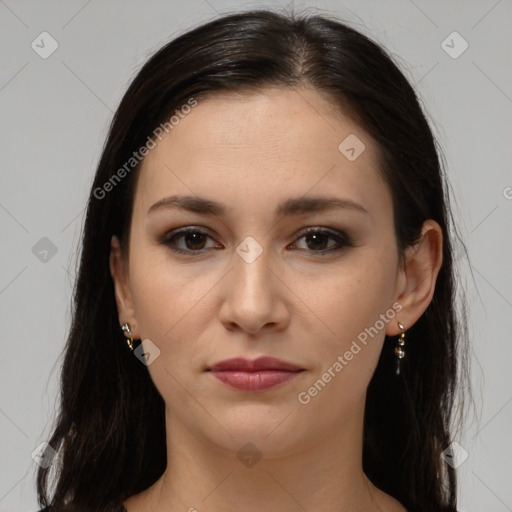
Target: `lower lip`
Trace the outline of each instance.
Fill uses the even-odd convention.
[[[238,370],[234,371],[228,370],[221,371],[211,371],[214,377],[233,388],[246,391],[266,391],[292,379],[300,373],[300,371],[295,372],[279,370],[244,371]]]

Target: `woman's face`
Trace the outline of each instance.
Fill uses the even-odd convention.
[[[167,420],[171,431],[186,431],[217,446],[232,449],[251,442],[269,456],[290,453],[338,435],[345,428],[361,428],[366,388],[377,364],[386,331],[396,335],[400,304],[396,303],[404,284],[404,273],[399,267],[390,191],[379,173],[375,141],[349,118],[335,112],[331,103],[313,90],[276,89],[251,95],[219,95],[201,101],[146,155],[136,187],[124,293],[122,301],[135,338],[145,339],[145,348],[154,355],[147,368],[166,405]],[[302,372],[211,372],[210,367],[230,358],[255,359],[265,355],[293,364]],[[172,236],[185,227],[192,233]]]

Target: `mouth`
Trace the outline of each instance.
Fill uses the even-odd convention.
[[[261,357],[254,360],[250,360],[243,358],[235,358],[222,361],[213,365],[207,369],[218,380],[234,389],[257,392],[266,391],[276,387],[292,379],[305,370],[305,369],[291,363],[270,357]]]

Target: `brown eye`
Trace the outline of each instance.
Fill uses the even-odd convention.
[[[200,253],[209,248],[220,248],[219,244],[214,244],[213,246],[207,247],[207,241],[212,238],[207,233],[195,228],[186,228],[171,233],[164,238],[161,242],[164,245],[168,247],[175,252],[187,254]]]
[[[187,249],[196,250],[200,250],[204,248],[206,238],[204,234],[197,232],[191,232],[189,233],[185,233],[183,236],[184,243]]]
[[[304,240],[305,244],[305,250],[315,253],[324,253],[336,251],[351,245],[349,238],[343,232],[333,232],[322,229],[313,228],[308,230],[300,236],[298,240]]]
[[[327,244],[330,238],[329,236],[323,233],[315,233],[317,234],[306,235],[304,238],[309,249],[314,250],[324,250],[328,248]]]

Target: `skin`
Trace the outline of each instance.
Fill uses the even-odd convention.
[[[385,335],[400,335],[399,321],[407,329],[417,321],[431,301],[442,258],[442,231],[431,219],[424,224],[420,242],[406,251],[404,264],[400,263],[394,230],[391,193],[379,172],[376,142],[348,116],[333,110],[332,102],[315,91],[304,87],[295,90],[278,88],[255,93],[218,95],[202,100],[144,159],[136,188],[128,254],[122,254],[117,238],[113,236],[110,264],[115,286],[120,325],[129,322],[134,339],[152,340],[161,353],[147,368],[166,405],[167,470],[152,487],[124,502],[128,512],[154,511],[260,512],[265,503],[282,512],[312,511],[405,511],[400,503],[374,486],[362,471],[362,433],[366,390],[378,362]],[[204,370],[210,365],[236,355],[251,359],[267,354],[298,365],[305,370],[290,381],[266,392],[254,393],[231,389]],[[353,358],[307,405],[300,404],[298,394],[309,389],[351,344],[397,302],[402,308]],[[277,218],[275,209],[283,200],[303,196],[334,196],[358,203],[367,213],[343,207]],[[154,203],[173,194],[199,196],[226,204],[226,216],[190,212],[179,208],[163,208],[147,213]],[[304,237],[302,231],[308,226],[346,232],[353,244],[320,256],[317,251],[338,246],[336,239]],[[189,251],[189,255],[175,253],[160,240],[169,232],[188,225],[206,231],[207,237],[175,239],[174,246]],[[366,148],[355,161],[349,161],[337,147],[350,134],[356,134]],[[235,250],[248,235],[254,238],[262,249],[261,255],[249,264]],[[242,464],[236,453],[250,441],[262,457],[252,468]]]

